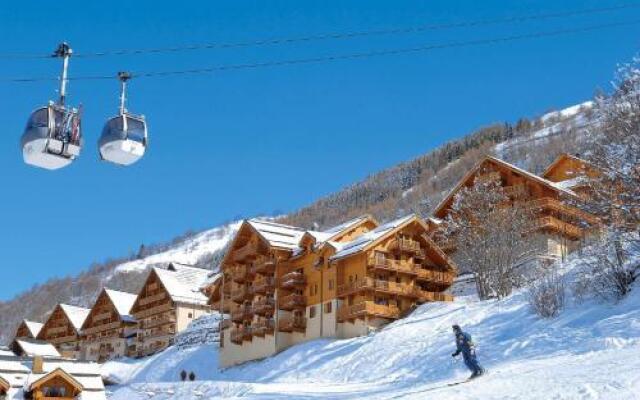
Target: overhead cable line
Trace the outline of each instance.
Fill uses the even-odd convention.
[[[433,44],[406,48],[390,49],[338,55],[321,56],[317,57],[238,64],[233,64],[181,70],[133,72],[132,76],[138,78],[146,78],[201,74],[226,71],[264,68],[305,64],[312,64],[345,60],[350,60],[424,52],[442,49],[468,47],[497,44],[521,40],[543,38],[590,32],[618,27],[629,26],[640,24],[640,19],[631,21],[617,22],[576,28],[507,36],[503,37]],[[55,81],[59,78],[51,77],[35,77],[31,78],[11,78],[1,80],[7,82],[24,82]],[[115,79],[115,75],[90,75],[71,77],[68,80],[98,80]]]
[[[420,25],[412,27],[405,27],[385,29],[326,33],[305,36],[259,39],[236,42],[215,42],[178,46],[151,48],[125,49],[119,49],[91,52],[81,52],[74,54],[74,58],[92,58],[96,57],[153,54],[172,53],[186,51],[261,46],[328,40],[348,39],[361,37],[404,34],[460,28],[493,25],[505,23],[516,23],[539,20],[551,19],[594,14],[610,12],[640,7],[640,3],[629,3],[615,6],[539,14],[449,23]],[[0,58],[11,59],[47,59],[52,57],[48,54],[27,54],[7,53],[0,54]]]

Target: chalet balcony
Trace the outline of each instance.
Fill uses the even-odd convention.
[[[279,331],[288,333],[295,332],[306,333],[306,318],[302,317],[292,316],[294,317],[283,317],[279,319],[278,326]]]
[[[155,318],[151,318],[140,321],[140,326],[142,329],[146,329],[163,325],[168,324],[176,324],[176,318],[175,314],[171,314]]]
[[[224,301],[218,301],[211,303],[212,308],[216,310],[220,311],[224,313],[229,313],[231,310],[231,306],[233,302],[231,297],[230,294],[229,295],[225,295],[225,297]],[[222,306],[224,306],[224,310],[221,309]]]
[[[414,254],[420,252],[420,243],[413,239],[401,237],[397,237],[390,245],[390,249],[393,251],[412,253]]]
[[[251,336],[251,329],[247,327],[243,327],[239,328],[235,328],[231,330],[230,339],[233,343],[241,345],[242,343],[245,339],[247,335]]]
[[[527,196],[528,194],[526,186],[524,183],[519,183],[521,184],[517,184],[509,186],[504,187],[503,190],[506,195],[513,198],[521,198]]]
[[[252,279],[255,274],[252,266],[248,265],[238,265],[233,268],[231,275],[234,282],[241,283]]]
[[[418,296],[418,301],[422,303],[427,302],[441,301],[445,301],[449,302],[454,300],[453,296],[449,294],[445,293],[428,291],[420,289],[421,288],[416,288],[416,292]]]
[[[231,320],[234,322],[240,323],[244,321],[245,320],[249,320],[253,317],[253,313],[251,307],[245,306],[241,306],[231,311]]]
[[[256,259],[254,265],[255,271],[260,274],[273,274],[275,271],[275,264],[276,266],[275,258],[271,257],[261,256]]]
[[[358,318],[362,318],[366,316],[377,317],[391,319],[396,319],[400,317],[400,312],[399,308],[393,305],[388,305],[376,304],[372,301],[366,301],[349,306],[345,304],[338,309],[338,322],[351,321]]]
[[[286,274],[281,277],[280,282],[280,287],[284,289],[292,289],[298,287],[304,286],[306,283],[306,278],[303,273],[297,271],[293,271]]]
[[[252,332],[255,336],[263,337],[268,334],[273,335],[275,328],[275,323],[273,319],[268,319],[266,320],[262,320],[257,322],[253,324],[251,328]]]
[[[271,298],[263,298],[253,303],[253,312],[259,315],[272,315],[274,311],[275,307],[275,300]]]
[[[253,285],[254,293],[259,294],[270,294],[274,293],[275,289],[275,279],[272,277],[263,277],[256,280]]]
[[[163,291],[162,292],[142,298],[138,301],[139,306],[143,306],[151,303],[163,300],[167,298],[167,293]]]
[[[223,330],[230,328],[232,325],[232,321],[229,319],[226,318],[221,321],[220,329]]]
[[[245,301],[246,300],[251,300],[253,297],[253,293],[252,288],[248,287],[249,286],[245,286],[240,288],[233,290],[232,291],[231,297],[233,301],[237,303],[241,303]]]
[[[255,257],[258,251],[258,246],[250,242],[237,249],[233,250],[233,259],[237,262],[245,260],[246,258]]]
[[[432,283],[444,286],[449,286],[453,284],[454,274],[450,272],[440,271],[433,270],[424,268],[417,268],[417,279],[422,281],[426,281]]]
[[[366,277],[349,283],[337,286],[337,297],[343,297],[361,291],[365,291],[367,290],[403,296],[410,297],[416,297],[413,288],[413,286],[392,281],[382,280],[377,280],[370,277]]]
[[[404,273],[414,275],[416,274],[415,268],[415,264],[406,261],[402,262],[397,260],[393,260],[382,256],[375,256],[368,259],[368,266],[374,269],[383,270],[393,272]]]
[[[584,233],[582,229],[576,226],[558,219],[554,217],[550,216],[546,216],[537,219],[535,225],[535,229],[546,229],[557,232],[570,237],[576,239],[583,237]]]
[[[549,197],[545,197],[527,202],[528,206],[535,210],[547,210],[554,211],[567,216],[595,225],[599,223],[599,219],[595,216],[570,205],[566,204],[559,200]]]
[[[279,299],[279,309],[290,311],[295,309],[306,308],[306,297],[302,295],[296,294],[290,294],[292,295],[285,296]]]

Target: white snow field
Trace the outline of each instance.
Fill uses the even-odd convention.
[[[569,305],[557,319],[542,320],[530,311],[523,290],[506,299],[480,302],[473,295],[461,296],[453,303],[435,303],[423,305],[407,318],[400,320],[369,336],[345,340],[316,340],[293,347],[271,358],[220,371],[217,367],[217,345],[209,344],[178,349],[174,347],[147,359],[107,363],[102,374],[122,383],[111,388],[110,398],[116,400],[167,399],[425,399],[433,396],[442,399],[640,399],[640,284],[619,304],[604,304],[593,301]],[[469,374],[460,360],[454,360],[450,354],[455,350],[451,326],[456,322],[471,334],[479,346],[478,357],[489,374],[479,379],[458,385],[448,384],[464,381]],[[180,382],[179,373],[183,370],[196,373],[196,382]]]

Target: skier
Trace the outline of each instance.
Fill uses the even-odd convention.
[[[479,364],[476,355],[475,346],[470,335],[462,331],[458,325],[453,325],[452,327],[456,340],[457,351],[452,354],[454,358],[462,353],[465,365],[473,372],[469,379],[473,379],[483,375],[485,371]]]

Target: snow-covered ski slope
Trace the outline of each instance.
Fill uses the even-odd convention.
[[[523,291],[506,299],[481,302],[471,295],[459,297],[455,302],[423,305],[411,315],[369,336],[345,340],[317,340],[293,347],[271,358],[222,371],[217,369],[217,347],[211,344],[180,349],[172,348],[145,360],[108,363],[103,373],[124,384],[112,388],[111,398],[116,400],[238,398],[249,399],[425,399],[435,395],[439,399],[640,399],[640,284],[629,296],[618,304],[603,304],[592,301],[568,306],[557,319],[541,320],[530,311]],[[469,374],[461,362],[450,357],[455,348],[450,326],[456,322],[473,335],[479,346],[479,360],[490,372],[480,379],[454,386],[448,384],[465,380]],[[183,370],[196,373],[196,382],[179,382],[179,372]]]

